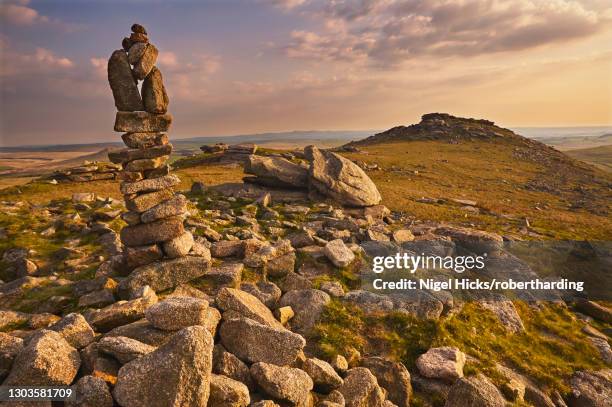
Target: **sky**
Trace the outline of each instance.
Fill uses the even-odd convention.
[[[503,127],[612,125],[612,0],[196,0],[0,0],[0,146],[118,141],[120,135],[113,132],[115,108],[106,77],[107,60],[136,21],[145,26],[160,52],[157,62],[170,97],[169,111],[175,116],[170,137],[212,136],[298,130],[355,130],[384,129],[418,122],[422,113],[437,112],[492,120]]]

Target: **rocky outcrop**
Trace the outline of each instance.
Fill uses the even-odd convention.
[[[280,157],[267,157],[255,155],[250,155],[248,159],[245,163],[244,169],[245,173],[255,175],[253,182],[272,187],[308,188],[308,169],[301,165]]]
[[[313,146],[307,146],[304,151],[306,157],[310,163],[309,173],[310,175],[310,185],[317,191],[325,196],[329,196],[340,203],[347,206],[371,206],[380,203],[382,198],[376,186],[368,176],[356,164],[345,158],[337,154],[327,151],[323,151]]]
[[[238,161],[244,162],[244,172],[254,176],[243,178],[247,182],[254,183],[274,188],[310,189],[314,196],[318,194],[323,197],[330,198],[345,206],[352,207],[366,207],[376,205],[381,201],[381,196],[376,186],[357,164],[333,152],[321,150],[314,146],[309,146],[305,148],[303,156],[307,162],[298,160],[294,161],[278,156],[250,155]],[[231,146],[221,156],[235,157],[236,153]]]

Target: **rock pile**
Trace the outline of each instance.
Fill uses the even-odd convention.
[[[104,180],[112,180],[116,179],[121,168],[117,165],[103,162],[86,162],[82,165],[66,169],[58,170],[46,178],[62,183],[76,182],[74,183]]]
[[[174,259],[186,256],[195,244],[192,234],[184,229],[183,222],[187,201],[184,196],[175,194],[173,190],[180,182],[179,178],[171,174],[168,160],[173,148],[166,133],[172,122],[172,116],[167,112],[169,101],[160,71],[155,65],[158,54],[157,48],[149,41],[146,29],[138,24],[133,24],[131,36],[123,39],[123,49],[114,51],[108,62],[108,80],[113,93],[117,113],[114,127],[115,131],[124,132],[122,138],[127,148],[110,152],[109,157],[112,163],[121,164],[121,188],[128,211],[121,216],[129,224],[121,232],[121,241],[125,247],[124,254],[124,265],[129,271],[165,259]],[[173,265],[191,270],[193,261],[174,261]],[[143,278],[151,271],[135,270],[135,274]],[[138,88],[138,80],[142,80],[142,96]]]

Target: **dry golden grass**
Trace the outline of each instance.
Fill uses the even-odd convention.
[[[34,204],[43,204],[53,200],[70,198],[73,193],[86,192],[93,192],[102,197],[111,197],[117,199],[122,199],[119,189],[119,181],[98,181],[82,183],[64,183],[53,185],[43,181],[27,183],[30,179],[23,179],[24,183],[16,184],[10,183],[17,178],[0,178],[1,181],[9,184],[4,189],[0,189],[0,200],[17,201],[27,201]],[[181,178],[181,183],[177,190],[189,190],[193,181],[202,181],[209,186],[232,182],[240,182],[243,175],[242,168],[226,166],[205,166],[179,170],[174,173]]]
[[[530,230],[549,238],[594,239],[609,240],[612,236],[612,222],[609,216],[612,197],[610,189],[604,185],[591,182],[592,176],[612,182],[610,176],[598,170],[579,164],[560,173],[535,162],[518,159],[513,156],[514,146],[508,143],[479,141],[454,144],[438,141],[415,141],[374,145],[363,148],[364,153],[343,154],[349,158],[377,164],[382,167],[383,171],[369,171],[368,175],[374,180],[383,197],[383,203],[393,210],[405,212],[418,218],[471,225],[496,232],[516,233],[525,228],[525,217],[530,221]],[[470,199],[477,201],[481,214],[466,212],[457,204],[430,204],[416,202],[421,197]],[[547,185],[556,185],[551,192],[538,191],[525,188],[530,180],[536,180]],[[574,209],[569,208],[584,198],[590,208],[596,206],[600,210]]]

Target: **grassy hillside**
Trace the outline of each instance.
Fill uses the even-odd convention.
[[[537,234],[547,238],[570,239],[600,239],[609,240],[612,235],[610,211],[612,177],[585,164],[559,165],[557,169],[528,159],[518,158],[515,144],[511,142],[482,140],[453,144],[443,141],[430,140],[383,143],[364,147],[362,152],[344,154],[349,158],[372,165],[377,164],[382,170],[367,171],[380,190],[384,203],[393,210],[405,212],[418,218],[465,224],[492,231],[522,235]],[[475,200],[478,213],[450,199]],[[434,199],[427,202],[419,202],[422,197]]]

